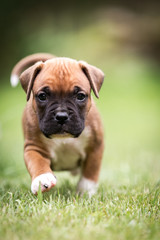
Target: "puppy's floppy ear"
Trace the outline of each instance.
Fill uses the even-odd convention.
[[[20,81],[22,86],[24,90],[27,94],[27,101],[29,100],[32,89],[34,82],[35,79],[38,74],[42,68],[43,67],[43,63],[44,62],[40,61],[38,62],[24,71],[20,76]]]
[[[79,61],[80,66],[82,70],[88,79],[90,83],[92,89],[96,97],[99,98],[99,94],[98,94],[102,85],[104,78],[104,73],[99,69],[83,61]]]

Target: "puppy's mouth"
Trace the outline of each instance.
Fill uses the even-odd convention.
[[[75,133],[73,134],[66,131],[61,130],[61,131],[54,133],[49,133],[51,134],[47,133],[46,133],[42,131],[42,132],[44,135],[46,137],[50,139],[57,138],[76,138],[80,136],[81,132]]]
[[[50,139],[57,138],[72,138],[76,137],[71,134],[65,132],[63,133],[59,133],[50,135],[49,137]]]

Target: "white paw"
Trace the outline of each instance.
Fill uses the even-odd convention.
[[[56,185],[56,180],[55,176],[51,173],[44,173],[46,174],[42,174],[36,177],[32,182],[31,186],[31,190],[33,194],[37,194],[37,193],[39,189],[39,184],[41,184],[41,191],[44,192],[49,190]]]
[[[87,193],[89,197],[91,197],[97,192],[98,184],[95,182],[84,177],[82,177],[79,182],[77,188],[77,193],[81,195],[84,195],[82,194]]]

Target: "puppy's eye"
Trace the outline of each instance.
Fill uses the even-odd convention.
[[[80,101],[84,101],[86,99],[86,95],[82,92],[79,92],[77,95],[77,100]]]
[[[38,100],[42,101],[46,101],[47,97],[46,93],[44,92],[40,92],[42,93],[39,93],[37,97],[38,99]]]

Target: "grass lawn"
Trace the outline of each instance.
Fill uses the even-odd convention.
[[[15,240],[19,239],[28,240],[48,239],[101,240],[124,240],[122,239],[136,240],[151,239],[156,240],[160,239],[160,135],[160,126],[159,122],[160,112],[160,93],[159,72],[149,63],[145,62],[138,58],[133,59],[125,58],[121,61],[104,61],[101,66],[106,75],[106,79],[100,95],[100,100],[96,101],[103,119],[105,135],[105,149],[98,193],[90,199],[85,196],[81,198],[76,196],[75,192],[78,179],[73,177],[68,173],[57,173],[58,183],[56,187],[48,193],[43,195],[39,193],[38,198],[32,195],[30,189],[30,179],[23,162],[23,139],[21,127],[21,117],[26,97],[19,85],[16,89],[11,89],[8,83],[0,88],[0,94],[1,103],[0,108],[0,228],[0,239],[4,240],[9,239]]]

